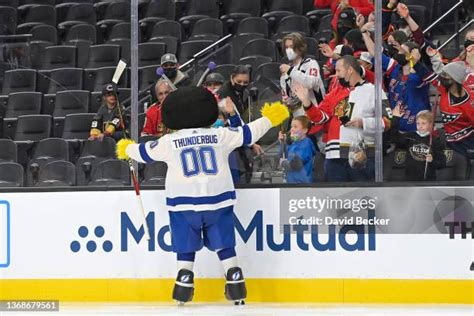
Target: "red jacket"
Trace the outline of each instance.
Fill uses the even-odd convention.
[[[325,143],[332,139],[339,139],[339,131],[341,123],[340,123],[339,118],[335,113],[335,109],[339,102],[345,99],[349,96],[350,90],[351,89],[343,87],[338,83],[325,97],[318,107],[312,106],[306,110],[306,114],[313,123],[317,125],[321,124],[325,124],[327,131],[324,136],[323,141]]]
[[[463,100],[457,104],[451,104],[448,90],[436,81],[433,83],[437,88],[440,93],[440,110],[446,135],[446,141],[451,142],[455,142],[460,141],[474,134],[474,100],[472,92],[466,91],[468,92]]]
[[[161,104],[156,103],[149,107],[146,113],[146,117],[142,132],[142,136],[155,136],[159,137],[163,136],[164,132],[164,126],[162,122],[161,111]]]

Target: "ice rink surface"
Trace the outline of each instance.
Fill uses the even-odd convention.
[[[234,306],[227,304],[214,304],[194,303],[184,306],[177,306],[169,304],[85,304],[60,303],[60,311],[47,313],[43,312],[28,313],[16,312],[10,313],[0,312],[0,315],[121,315],[187,315],[197,316],[220,315],[236,315],[243,316],[250,315],[254,316],[261,315],[276,315],[280,316],[285,315],[295,316],[304,315],[327,316],[344,316],[348,315],[361,316],[424,315],[437,316],[435,315],[474,316],[474,306],[464,305],[465,306],[453,305],[357,305],[321,304],[315,305],[279,304],[264,304],[258,303],[241,306]]]

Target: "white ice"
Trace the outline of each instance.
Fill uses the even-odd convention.
[[[125,315],[175,315],[198,316],[221,315],[234,315],[243,316],[250,315],[254,316],[261,315],[272,315],[281,316],[286,315],[295,316],[304,315],[327,316],[376,316],[408,315],[413,316],[421,315],[426,316],[448,315],[459,316],[474,316],[474,306],[468,305],[368,305],[315,304],[313,305],[301,304],[270,304],[252,303],[242,306],[235,306],[223,303],[223,304],[192,303],[184,306],[178,306],[170,304],[153,304],[149,303],[141,304],[107,304],[87,303],[83,304],[71,303],[60,303],[60,311],[48,313],[28,313],[14,312],[15,315]],[[1,311],[0,315],[4,315]]]

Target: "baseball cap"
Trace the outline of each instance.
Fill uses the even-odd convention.
[[[170,53],[167,53],[161,57],[161,65],[163,65],[167,63],[171,63],[176,64],[178,63],[178,61],[175,55]]]
[[[206,78],[204,83],[206,84],[208,83],[215,82],[220,83],[224,83],[225,80],[223,76],[219,73],[209,73]]]

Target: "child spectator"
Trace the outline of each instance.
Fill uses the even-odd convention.
[[[91,124],[91,127],[89,140],[101,140],[105,137],[112,137],[116,140],[119,140],[124,137],[125,125],[123,117],[124,108],[118,103],[117,92],[117,86],[113,83],[105,84],[102,90],[103,102],[95,116]]]
[[[432,112],[425,110],[418,113],[416,117],[416,124],[417,128],[416,132],[399,133],[400,119],[402,115],[399,105],[393,109],[393,119],[392,123],[393,135],[393,141],[397,144],[397,148],[407,149],[405,173],[407,181],[424,181],[422,180],[432,181],[436,181],[436,169],[444,167],[446,163],[446,158],[443,152],[444,147],[437,133],[433,130],[434,118]],[[432,139],[430,145],[430,137]]]
[[[310,120],[305,116],[297,116],[292,120],[290,133],[291,143],[285,153],[286,160],[285,158],[281,164],[286,173],[286,183],[313,183],[313,160],[317,151],[312,141],[306,137],[310,126]],[[286,135],[281,131],[278,138],[282,141],[286,141]]]

